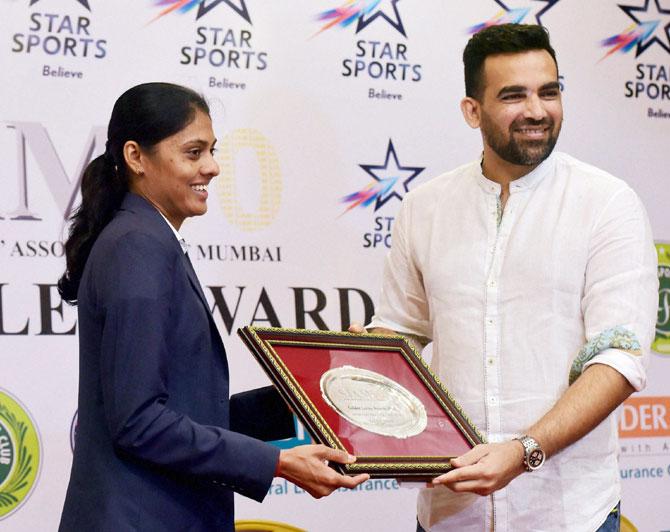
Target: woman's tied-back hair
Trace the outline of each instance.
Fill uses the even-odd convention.
[[[106,149],[104,153],[89,163],[82,176],[81,187],[82,202],[72,216],[68,239],[65,244],[66,270],[58,282],[58,289],[62,299],[76,305],[79,284],[88,256],[98,236],[115,214],[129,189],[129,175],[123,152],[125,142],[134,141],[144,149],[150,151],[161,141],[179,132],[193,120],[197,110],[210,114],[208,105],[202,96],[189,88],[169,83],[146,83],[130,88],[118,98],[113,108],[108,127]]]

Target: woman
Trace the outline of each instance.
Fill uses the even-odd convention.
[[[58,285],[63,299],[78,305],[80,352],[79,414],[73,465],[60,527],[64,531],[106,531],[233,530],[233,491],[262,501],[275,475],[291,480],[318,498],[341,486],[354,487],[368,476],[344,477],[326,466],[327,460],[349,462],[353,458],[321,446],[302,446],[284,452],[261,440],[289,437],[293,432],[291,416],[271,387],[229,397],[227,362],[224,347],[178,232],[185,218],[206,213],[209,182],[220,172],[213,156],[215,141],[208,106],[201,96],[187,88],[165,83],[148,83],[131,88],[118,99],[112,111],[105,153],[90,163],[82,178],[82,203],[74,216],[66,246],[67,268]]]

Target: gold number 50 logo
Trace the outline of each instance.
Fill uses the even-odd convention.
[[[230,223],[245,231],[255,231],[267,227],[273,223],[278,214],[281,201],[282,181],[278,157],[274,148],[259,130],[247,129],[237,129],[223,139],[219,147],[218,161],[220,165],[221,172],[218,185],[220,202],[224,214]],[[236,170],[237,157],[244,148],[253,150],[259,169],[258,181],[259,191],[257,208],[253,210],[246,210],[240,199]],[[242,178],[250,178],[256,176],[242,176]]]

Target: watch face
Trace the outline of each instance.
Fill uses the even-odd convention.
[[[537,469],[543,464],[544,460],[544,452],[540,449],[534,449],[528,456],[527,461],[528,467],[533,470]]]

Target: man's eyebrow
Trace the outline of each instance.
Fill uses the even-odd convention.
[[[513,85],[509,86],[506,86],[500,89],[496,97],[500,97],[511,93],[515,93],[526,92],[527,88],[523,86],[517,85]]]
[[[540,90],[560,90],[560,84],[558,81],[554,81],[543,85],[540,88]]]
[[[517,85],[512,85],[501,88],[496,97],[501,97],[510,94],[523,93],[527,91],[527,89],[525,86]],[[558,81],[552,81],[541,86],[539,90],[550,90],[555,89],[560,90],[560,85]]]

